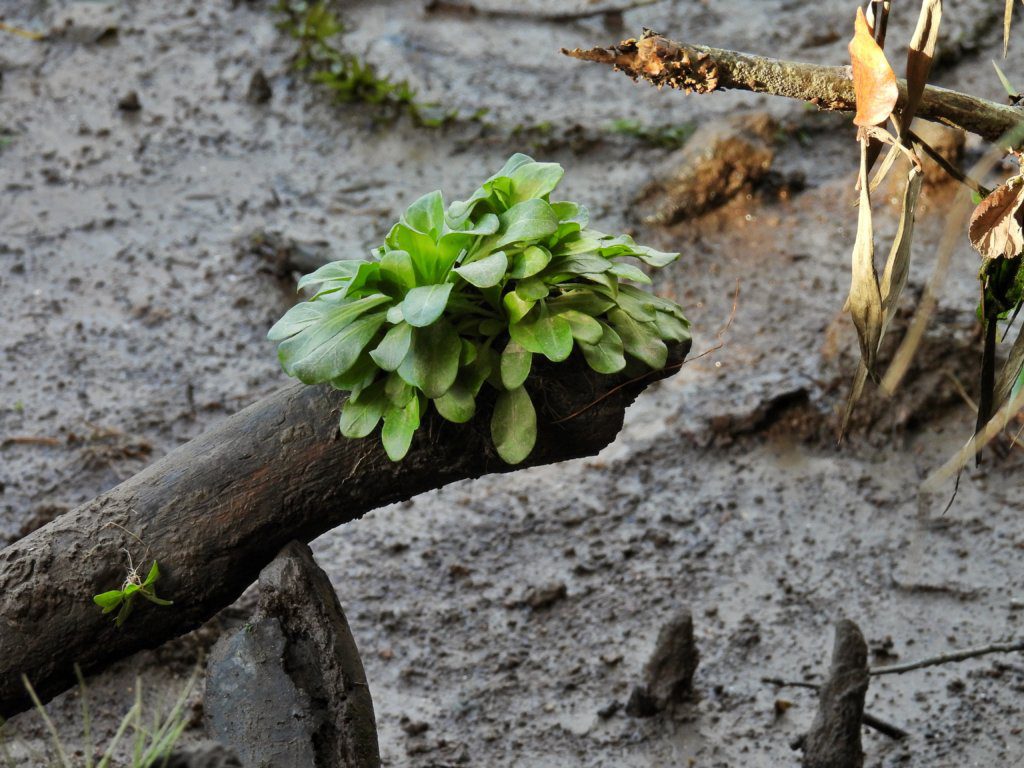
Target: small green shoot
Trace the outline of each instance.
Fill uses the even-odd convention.
[[[630,136],[650,145],[670,149],[679,149],[691,138],[696,128],[692,123],[685,123],[678,125],[653,126],[646,126],[639,121],[630,119],[616,119],[607,127],[611,132]]]
[[[108,591],[94,596],[93,601],[103,609],[104,615],[120,608],[115,620],[116,626],[120,628],[132,611],[135,598],[139,595],[158,605],[165,606],[173,604],[173,601],[161,599],[156,595],[154,585],[159,578],[160,574],[157,562],[155,559],[145,580],[141,580],[137,569],[133,567],[129,555],[129,566],[128,575],[121,589]]]
[[[346,31],[343,23],[325,1],[311,2],[304,0],[281,0],[276,9],[283,17],[278,26],[299,42],[299,49],[294,60],[294,69],[306,73],[310,80],[326,88],[340,103],[363,103],[388,107],[407,112],[416,123],[425,127],[440,127],[455,117],[455,113],[436,104],[418,103],[416,91],[405,81],[394,80],[380,73],[374,65],[345,50],[333,41]]]
[[[1007,77],[997,63],[993,59],[992,64],[1002,85],[1008,96],[1012,99],[1017,99],[1020,95],[1019,91],[1013,88]]]

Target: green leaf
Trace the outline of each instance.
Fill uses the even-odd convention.
[[[532,354],[516,341],[510,339],[501,355],[500,368],[501,382],[508,391],[521,386],[528,376],[532,365]]]
[[[348,438],[360,438],[365,437],[373,431],[382,417],[384,410],[388,405],[384,392],[385,381],[378,381],[362,393],[358,401],[349,398],[342,407],[339,426],[341,434]]]
[[[387,399],[392,406],[401,408],[406,406],[410,399],[415,396],[416,390],[401,378],[400,374],[396,372],[389,375],[386,380],[384,390]]]
[[[160,577],[160,573],[157,562],[155,559],[146,578],[142,584],[142,587],[147,587],[153,584]]]
[[[416,287],[417,281],[412,259],[408,252],[401,250],[390,250],[381,257],[380,264],[381,277],[383,281],[394,286],[403,292]]]
[[[412,398],[406,406],[402,408],[391,407],[384,414],[384,425],[382,431],[382,442],[388,457],[393,461],[397,462],[404,458],[408,451],[411,444],[412,438],[420,423],[420,401],[418,396]]]
[[[601,256],[594,254],[577,254],[575,255],[555,257],[544,271],[544,275],[553,274],[571,274],[575,275],[592,274],[599,274],[610,270],[614,263]]]
[[[680,320],[676,317],[666,312],[658,311],[655,322],[660,336],[664,339],[680,342],[691,338],[688,323]]]
[[[512,196],[511,200],[513,204],[536,198],[542,198],[549,194],[558,184],[564,175],[564,171],[561,166],[556,163],[542,163],[534,162],[525,164],[517,168],[508,175],[512,183]]]
[[[585,290],[574,290],[570,293],[566,293],[548,301],[547,305],[552,312],[563,312],[569,310],[575,310],[594,317],[598,317],[616,306],[615,301],[605,296],[595,293],[590,286],[585,286]]]
[[[536,413],[529,395],[523,386],[511,390],[502,392],[497,397],[491,423],[492,439],[500,457],[509,464],[519,464],[531,453],[536,441]]]
[[[619,307],[633,318],[641,322],[652,322],[656,320],[656,308],[654,302],[650,300],[650,294],[628,285],[622,285],[617,300]]]
[[[488,288],[499,284],[504,276],[508,267],[508,260],[506,254],[502,251],[497,251],[486,257],[455,268],[454,271],[471,284],[479,288]]]
[[[515,292],[519,297],[525,301],[535,301],[547,297],[550,291],[546,282],[541,277],[531,277],[518,282],[516,286]]]
[[[120,610],[115,619],[115,626],[121,627],[131,613],[133,608],[133,601],[126,599],[122,604]]]
[[[272,326],[267,335],[269,341],[281,341],[297,334],[312,325],[322,320],[332,307],[336,307],[337,303],[325,300],[305,301],[294,306],[290,309]]]
[[[551,207],[545,200],[531,199],[516,204],[500,215],[501,228],[492,247],[499,248],[515,243],[535,241],[553,234],[558,229],[558,219]]]
[[[646,364],[651,368],[657,370],[664,367],[667,357],[667,348],[663,341],[659,338],[656,326],[652,323],[639,322],[620,309],[615,309],[607,313],[613,327],[621,338],[626,353]]]
[[[503,303],[508,314],[510,323],[516,323],[526,316],[537,302],[523,299],[513,291],[506,294],[503,298]]]
[[[529,246],[514,257],[512,267],[510,271],[510,276],[517,279],[527,278],[537,274],[543,270],[551,260],[551,253],[547,249],[537,246]]]
[[[433,191],[421,197],[408,207],[402,217],[401,221],[414,231],[430,236],[432,240],[437,240],[440,236],[445,225],[443,194],[439,191]]]
[[[472,390],[464,384],[457,382],[441,397],[433,400],[435,407],[441,416],[451,422],[461,424],[469,421],[475,414],[475,396]]]
[[[93,599],[96,604],[103,608],[103,613],[108,613],[116,609],[122,602],[124,598],[124,593],[120,590],[112,590],[94,596]]]
[[[596,345],[580,341],[579,345],[589,366],[598,373],[611,374],[618,372],[624,369],[626,365],[623,343],[619,335],[609,326],[601,321],[602,337]]]
[[[646,246],[640,246],[634,244],[629,254],[632,255],[649,265],[656,268],[661,268],[666,266],[679,258],[679,253],[663,252],[657,250]]]
[[[157,597],[155,593],[144,590],[143,589],[140,593],[148,600],[153,603],[160,606],[166,606],[173,605],[173,601],[164,599]]]
[[[576,310],[567,310],[555,313],[569,322],[573,338],[580,341],[592,344],[599,343],[603,335],[601,323],[590,315]]]
[[[459,336],[449,322],[443,320],[430,326],[414,329],[411,349],[398,370],[400,377],[409,384],[420,389],[429,398],[434,399],[442,396],[453,384],[457,376],[462,345]]]
[[[312,286],[322,286],[322,288],[341,288],[357,274],[360,265],[366,263],[361,260],[342,260],[325,264],[312,273],[303,276],[298,280],[297,291]]]
[[[652,283],[651,278],[639,268],[632,264],[620,262],[614,262],[612,266],[608,271],[611,274],[621,279],[628,280],[648,285]]]
[[[544,304],[538,304],[539,312],[517,323],[511,325],[509,329],[511,337],[528,351],[543,354],[554,363],[564,360],[572,353],[573,341],[570,323],[563,317],[549,312]]]
[[[404,318],[411,326],[422,327],[432,324],[443,314],[450,294],[453,287],[453,283],[445,283],[414,288],[407,293],[401,305]]]
[[[141,587],[137,584],[129,584],[124,588],[123,592],[125,599],[132,597],[135,593],[139,591]]]
[[[336,306],[323,320],[281,343],[278,349],[279,358],[286,372],[309,384],[322,383],[340,376],[356,361],[363,349],[375,335],[385,319],[385,312],[380,312],[362,316],[369,310],[391,301],[389,297],[378,295]]]
[[[371,359],[368,353],[364,350],[354,364],[340,375],[330,380],[331,386],[340,390],[353,392],[353,396],[357,396],[360,391],[372,384],[378,373],[379,369],[375,362]]]
[[[388,330],[381,342],[369,355],[380,368],[386,371],[393,371],[397,369],[407,354],[411,344],[412,334],[412,326],[405,322],[401,322]]]

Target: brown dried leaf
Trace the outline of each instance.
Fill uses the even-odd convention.
[[[849,44],[857,108],[854,124],[860,126],[876,125],[885,121],[891,113],[897,102],[899,94],[896,77],[881,48],[874,39],[862,8],[858,7],[855,23],[855,35]]]
[[[860,196],[858,216],[858,228],[852,256],[851,286],[848,304],[858,334],[863,362],[869,373],[873,370],[882,328],[882,314],[881,295],[873,259],[873,231],[867,173],[867,140],[861,142]]]
[[[971,217],[969,228],[969,236],[972,244],[987,261],[1001,257],[1013,258],[1021,254],[1024,249],[1024,176],[1015,176],[997,188],[976,207]]]
[[[901,114],[901,121],[904,126],[909,127],[919,105],[931,70],[942,13],[942,0],[922,0],[922,5],[917,25],[909,47],[906,73],[907,81],[907,100]]]

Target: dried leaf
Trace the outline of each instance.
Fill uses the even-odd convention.
[[[976,207],[971,217],[969,228],[969,236],[972,244],[987,261],[1001,257],[1014,258],[1024,251],[1024,186],[1024,177],[1017,175],[998,187]]]
[[[858,334],[863,362],[869,373],[873,370],[882,328],[882,311],[880,291],[873,259],[873,229],[867,175],[867,141],[861,141],[860,198],[858,217],[858,228],[852,256],[851,287],[848,304]]]
[[[882,334],[884,334],[896,312],[899,299],[906,285],[908,277],[916,209],[922,186],[923,175],[917,168],[911,167],[904,193],[897,232],[889,255],[880,286],[883,314]]]
[[[879,346],[894,316],[908,277],[916,208],[922,186],[923,174],[915,167],[911,167],[904,193],[900,219],[896,236],[892,245],[880,286],[882,317],[878,344]],[[846,433],[853,410],[861,395],[868,373],[868,368],[863,358],[853,383],[844,414],[840,431],[840,441]]]
[[[868,126],[880,124],[886,120],[897,103],[899,93],[895,75],[881,48],[875,41],[862,8],[858,8],[855,24],[855,35],[849,44],[857,106],[854,124],[860,126]]]
[[[942,13],[942,0],[922,0],[922,5],[917,25],[909,47],[906,72],[907,86],[907,99],[901,114],[901,123],[908,128],[919,105],[931,70]]]

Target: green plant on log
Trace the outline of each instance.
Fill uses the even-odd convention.
[[[335,261],[300,279],[298,287],[315,289],[312,299],[294,306],[271,329],[267,338],[279,342],[278,355],[285,372],[308,384],[326,383],[351,393],[342,410],[339,429],[348,438],[366,437],[382,422],[382,442],[391,460],[402,460],[430,403],[448,421],[464,424],[475,416],[478,395],[485,386],[497,391],[490,433],[499,456],[512,465],[527,458],[536,441],[536,414],[525,383],[536,355],[556,363],[567,359],[577,347],[590,368],[602,374],[664,367],[667,355],[666,341],[689,339],[689,325],[679,305],[638,288],[651,280],[630,258],[659,269],[679,256],[636,244],[628,235],[608,235],[590,228],[587,210],[575,202],[551,202],[550,196],[564,174],[561,166],[516,154],[467,199],[446,206],[440,190],[424,195],[409,207],[370,258]]]
[[[155,559],[146,578],[142,581],[137,569],[133,567],[129,557],[129,567],[126,579],[121,589],[111,590],[94,596],[93,601],[102,608],[104,614],[118,610],[115,620],[116,627],[121,627],[132,611],[135,599],[140,596],[158,605],[165,606],[173,604],[173,601],[162,599],[156,595],[154,585],[160,576],[158,565]]]

